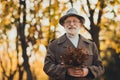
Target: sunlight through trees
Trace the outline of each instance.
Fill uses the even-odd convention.
[[[66,10],[72,7],[76,8],[79,13],[80,14],[84,16],[86,21],[84,28],[81,29],[80,34],[89,39],[91,39],[96,42],[98,49],[99,47],[100,55],[103,59],[103,63],[105,67],[106,71],[105,74],[98,80],[120,80],[120,75],[119,77],[120,71],[120,63],[119,65],[120,59],[120,0],[0,0],[0,80],[49,80],[49,78],[43,71],[44,58],[46,54],[46,51],[48,43],[52,40],[59,37],[60,35],[65,33],[65,32],[62,26],[58,23],[61,16],[65,14]]]

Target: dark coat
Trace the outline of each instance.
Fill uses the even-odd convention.
[[[61,59],[61,57],[68,47],[73,47],[75,48],[73,44],[71,42],[67,37],[65,33],[64,35],[57,39],[52,41],[49,45],[47,50],[47,54],[45,60],[44,68],[43,69],[45,72],[50,78],[50,80],[66,80],[66,77],[71,79],[68,80],[90,80],[94,78],[96,78],[100,76],[104,73],[104,68],[103,68],[101,60],[98,54],[98,50],[94,42],[91,41],[86,39],[80,35],[79,37],[79,41],[77,49],[78,48],[85,48],[87,49],[87,53],[89,57],[88,58],[85,62],[86,67],[89,69],[89,73],[84,79],[80,78],[79,79],[68,76],[67,77],[67,73],[66,75],[67,71],[63,66]]]

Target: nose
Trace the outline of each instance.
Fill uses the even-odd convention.
[[[70,25],[74,25],[74,22],[72,21],[71,20]]]

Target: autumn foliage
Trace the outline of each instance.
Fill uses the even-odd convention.
[[[62,60],[63,62],[65,67],[73,67],[76,66],[74,67],[82,66],[80,67],[84,66],[84,63],[88,56],[86,52],[86,49],[80,49],[74,48],[70,48],[66,51],[68,52],[64,52],[66,53],[62,56]]]

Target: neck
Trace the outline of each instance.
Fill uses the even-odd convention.
[[[67,32],[67,36],[71,38],[79,37],[78,36],[78,34],[68,34]]]

